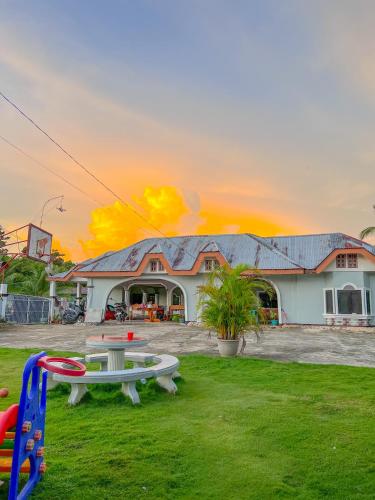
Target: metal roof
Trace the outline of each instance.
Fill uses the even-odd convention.
[[[294,236],[285,236],[266,238],[262,238],[273,247],[297,262],[306,269],[314,269],[331,253],[336,249],[363,248],[375,255],[375,247],[360,240],[342,233],[329,233],[325,234],[308,235]]]
[[[322,234],[295,236],[261,237],[250,234],[204,235],[145,239],[119,251],[108,252],[96,258],[87,260],[76,266],[75,271],[88,272],[92,271],[99,272],[122,271],[129,272],[136,271],[145,255],[150,253],[163,254],[172,269],[177,271],[190,270],[201,252],[220,252],[231,266],[243,264],[263,270],[285,270],[314,269],[329,255],[336,249],[363,248],[375,255],[375,247],[362,241],[341,233]],[[52,278],[62,277],[61,273]]]
[[[63,278],[69,274],[71,270],[75,268],[73,268],[71,269],[66,271],[55,274],[52,276],[49,277],[58,278]]]

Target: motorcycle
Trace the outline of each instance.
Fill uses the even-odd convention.
[[[82,306],[83,305],[78,305],[74,303],[69,303],[69,307],[65,309],[62,314],[62,323],[65,324],[72,324],[84,320],[84,310]]]
[[[116,320],[120,322],[124,322],[127,318],[128,316],[126,311],[126,307],[124,305],[120,303],[116,303],[115,306],[115,316]]]

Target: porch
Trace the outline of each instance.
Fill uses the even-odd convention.
[[[121,306],[125,311],[127,319],[149,321],[153,322],[168,321],[183,322],[185,319],[186,298],[183,289],[177,284],[165,279],[135,279],[120,284],[114,287],[110,292],[107,299],[106,308],[106,312],[107,320],[115,318],[109,313],[114,312]]]

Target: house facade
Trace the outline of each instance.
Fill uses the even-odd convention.
[[[209,272],[217,265],[227,264],[233,266],[244,263],[250,267],[244,276],[253,274],[252,268],[258,268],[259,278],[271,284],[274,290],[274,298],[258,292],[264,308],[276,311],[280,324],[315,324],[367,326],[374,325],[375,301],[375,247],[357,239],[341,233],[263,238],[249,234],[193,236],[146,239],[119,251],[109,252],[97,258],[80,263],[68,272],[51,277],[51,297],[56,295],[56,281],[71,281],[77,283],[77,298],[81,296],[82,287],[87,287],[86,322],[98,322],[103,320],[108,304],[123,303],[130,310],[142,309],[149,303],[167,312],[178,310],[185,321],[200,321],[197,312],[197,291]]]

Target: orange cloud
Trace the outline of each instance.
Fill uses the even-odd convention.
[[[175,236],[179,234],[204,234],[237,233],[248,232],[266,236],[294,232],[293,228],[286,225],[270,214],[265,215],[241,213],[237,209],[226,206],[212,206],[200,208],[200,204],[196,203],[194,208],[177,188],[170,186],[146,187],[142,196],[134,199],[138,206],[137,210],[155,227],[168,236]],[[86,241],[80,241],[85,257],[93,257],[110,250],[118,250],[147,237],[161,235],[119,201],[111,205],[95,209],[91,214],[92,221],[89,227],[92,238]]]
[[[182,217],[188,213],[188,208],[181,193],[175,187],[166,186],[157,188],[148,187],[144,190],[143,196],[135,199],[138,206],[137,210],[144,219],[138,216],[126,206],[117,201],[112,205],[95,209],[91,214],[92,221],[88,229],[94,238],[86,241],[80,241],[84,254],[88,257],[93,257],[109,250],[118,250],[146,237],[161,235],[153,229],[150,224],[169,236],[176,235],[176,227]],[[150,221],[148,225],[145,220]]]
[[[274,216],[270,214],[266,215],[256,214],[239,213],[238,210],[228,211],[228,207],[213,206],[201,211],[200,215],[204,222],[197,227],[197,234],[217,234],[226,233],[230,234],[237,233],[252,233],[261,236],[268,236],[284,234],[288,233],[293,234],[296,230],[290,226],[285,225]]]

